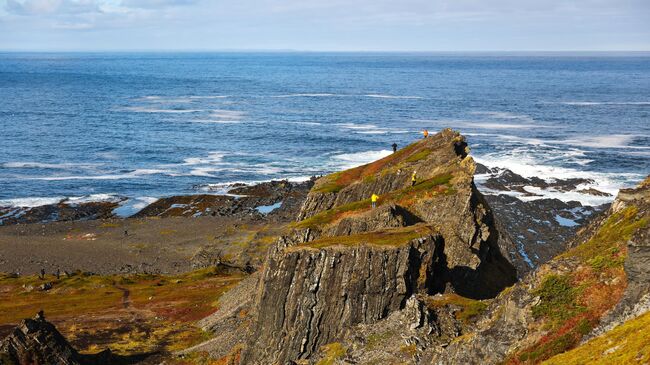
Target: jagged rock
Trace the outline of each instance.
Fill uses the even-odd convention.
[[[0,343],[0,363],[9,365],[14,364],[25,365],[30,364],[47,365],[51,364],[72,365],[78,365],[82,364],[82,359],[75,349],[71,347],[64,337],[57,330],[54,325],[46,321],[42,313],[39,313],[35,318],[23,320],[18,327]]]
[[[392,204],[386,206],[382,206],[372,210],[367,213],[357,217],[351,218],[344,218],[335,224],[327,228],[322,234],[322,236],[330,237],[337,236],[347,236],[360,233],[373,231],[390,228],[406,227],[421,222],[420,219],[398,205]]]
[[[107,349],[95,354],[81,354],[73,348],[53,324],[45,319],[44,312],[40,311],[33,319],[25,319],[4,339],[0,343],[0,365],[107,365],[132,364],[139,363],[148,358],[149,354],[126,356],[117,356]]]
[[[305,201],[296,224],[270,251],[263,272],[255,305],[253,334],[242,354],[242,364],[283,363],[308,358],[322,346],[343,337],[355,325],[370,325],[404,309],[412,295],[454,292],[476,298],[492,297],[516,280],[516,271],[508,257],[513,245],[507,236],[500,234],[493,213],[473,184],[474,162],[466,153],[464,138],[451,130],[446,130],[434,136],[411,145],[379,161],[319,179]],[[372,193],[380,196],[379,207],[370,211],[368,199]],[[411,176],[416,171],[417,184],[411,188]]]
[[[650,216],[650,185],[643,184],[636,189],[623,190],[605,216],[591,224],[571,246],[573,249],[543,265],[495,299],[473,332],[460,338],[435,355],[433,364],[492,364],[505,362],[516,363],[524,361],[538,362],[579,344],[580,339],[586,340],[607,330],[648,309],[647,299],[649,272],[647,251],[640,247],[650,246],[648,238],[648,220]],[[562,292],[568,293],[583,284],[569,281],[581,279],[590,274],[594,282],[589,285],[598,287],[597,292],[585,294],[593,296],[595,302],[581,300],[583,314],[569,314],[562,327],[551,332],[546,312],[539,306],[556,300],[559,307],[571,302],[571,296],[561,299]],[[631,227],[635,228],[628,244],[628,254],[624,263],[628,282],[625,294],[621,293],[625,276],[608,271],[599,265],[599,260],[612,260],[611,253],[621,250],[615,231],[626,232]],[[595,328],[590,336],[585,335],[595,324],[585,319],[597,316],[601,324]],[[609,261],[608,265],[618,265],[613,261]],[[563,286],[568,285],[569,291],[564,291]],[[619,259],[614,253],[613,260]],[[579,246],[591,245],[583,249]],[[561,280],[569,280],[564,285]],[[534,314],[537,307],[537,318]]]
[[[323,249],[279,249],[270,255],[266,264],[257,307],[256,323],[252,340],[241,358],[243,363],[263,363],[267,361],[283,363],[288,360],[307,358],[319,348],[341,334],[344,328],[360,323],[372,323],[403,307],[407,299],[413,294],[432,286],[440,261],[441,237],[432,236],[395,247],[372,247],[365,245],[350,247],[330,247]]]

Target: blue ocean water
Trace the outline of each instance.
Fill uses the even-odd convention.
[[[217,190],[223,184],[237,181],[250,182],[282,178],[301,179],[373,160],[387,154],[393,141],[402,147],[416,139],[424,127],[432,132],[448,126],[467,134],[475,159],[488,165],[507,167],[527,176],[594,178],[594,187],[610,192],[638,181],[650,172],[650,54],[443,54],[349,53],[0,53],[0,205],[32,205],[68,197],[92,199],[118,195],[146,200],[164,196]],[[576,193],[568,198],[591,202],[594,198]]]

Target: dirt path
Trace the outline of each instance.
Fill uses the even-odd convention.
[[[122,298],[122,302],[123,308],[127,309],[129,308],[131,304],[130,297],[130,290],[126,288],[117,285],[114,281],[113,286],[117,289],[123,292]]]

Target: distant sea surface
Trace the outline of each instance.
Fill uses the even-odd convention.
[[[162,196],[216,192],[225,184],[287,178],[299,180],[368,162],[388,154],[393,142],[402,147],[418,138],[423,127],[433,132],[449,126],[467,135],[475,159],[487,165],[505,167],[526,176],[594,178],[593,187],[611,193],[640,181],[650,170],[650,54],[518,54],[278,53],[0,53],[0,205],[34,206],[69,198],[78,201],[128,197],[133,202],[147,202]],[[600,204],[604,199],[580,194],[566,196],[549,190],[547,196],[579,200],[586,204]]]

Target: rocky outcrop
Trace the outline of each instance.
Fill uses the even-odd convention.
[[[144,356],[136,356],[131,359],[113,355],[109,349],[96,354],[90,355],[79,354],[67,341],[56,328],[55,326],[46,320],[42,311],[32,319],[24,319],[4,340],[0,341],[0,364],[5,365],[98,365],[121,364],[130,364],[144,359]]]
[[[52,324],[46,321],[42,313],[31,319],[24,319],[17,328],[0,343],[0,363],[5,364],[50,364],[73,365],[82,364],[81,356],[69,344],[65,339]]]
[[[516,271],[510,259],[513,245],[506,235],[500,233],[494,215],[472,182],[475,165],[468,155],[464,138],[452,130],[446,130],[434,136],[413,144],[379,161],[318,179],[307,197],[299,215],[299,220],[269,253],[261,278],[254,308],[254,324],[252,334],[242,354],[242,364],[283,364],[289,361],[310,358],[322,346],[342,338],[356,325],[371,325],[403,309],[413,296],[440,293],[455,293],[476,298],[492,297],[516,280]],[[377,208],[371,210],[369,198],[373,193],[380,196]],[[411,186],[412,177],[415,172],[416,184]]]
[[[254,339],[242,358],[242,363],[263,363],[268,360],[283,363],[287,360],[307,358],[319,348],[342,334],[345,328],[360,323],[373,323],[402,308],[409,297],[415,293],[435,287],[436,273],[440,270],[442,243],[440,236],[430,235],[396,247],[373,247],[362,245],[351,247],[329,247],[322,249],[279,249],[270,255],[263,274]]]
[[[48,322],[45,318],[43,311],[40,311],[34,318],[22,320],[20,324],[5,338],[0,343],[0,365],[118,365],[141,364],[146,360],[154,360],[149,363],[159,363],[159,359],[151,359],[151,354],[124,356],[113,354],[109,349],[93,354],[81,354],[75,349],[70,344],[52,323]]]
[[[314,181],[295,183],[286,181],[273,181],[252,185],[239,184],[235,185],[224,194],[219,195],[207,194],[176,196],[162,198],[149,205],[137,213],[133,217],[176,217],[221,216],[254,218],[275,221],[273,222],[292,220],[298,212]],[[264,210],[265,206],[269,210]]]
[[[648,276],[647,250],[650,209],[647,198],[650,191],[650,186],[642,185],[635,189],[621,192],[606,215],[584,230],[570,250],[556,257],[529,274],[521,281],[495,299],[473,332],[459,338],[434,357],[434,364],[480,363],[485,364],[503,363],[516,364],[524,362],[537,363],[579,345],[581,341],[597,335],[647,310]],[[623,267],[627,275],[622,274]]]
[[[591,206],[584,205],[577,201],[564,202],[556,198],[544,198],[539,192],[569,192],[575,196],[583,194],[605,197],[602,201],[606,202],[609,195],[592,188],[586,189],[581,188],[594,182],[588,179],[562,179],[558,178],[545,180],[535,177],[527,178],[505,169],[477,164],[476,180],[478,187],[493,210],[496,217],[510,237],[518,254],[523,260],[513,257],[520,277],[568,249],[568,243],[573,239],[580,228],[586,225],[609,207],[609,205]]]

